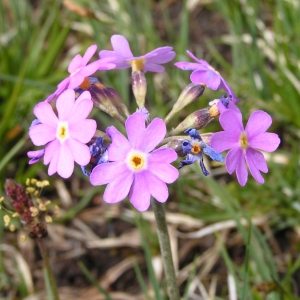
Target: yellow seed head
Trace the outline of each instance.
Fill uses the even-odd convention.
[[[35,188],[31,187],[27,187],[26,189],[26,193],[29,194],[33,193],[35,190]]]
[[[48,223],[52,223],[52,217],[48,215],[45,216],[45,221]]]
[[[33,178],[32,178],[30,182],[31,182],[31,185],[35,185],[37,183],[37,179]]]
[[[19,217],[19,213],[18,212],[14,212],[16,213],[13,213],[12,217]]]
[[[10,221],[10,217],[8,215],[4,215],[4,217],[3,218],[5,227],[7,227],[9,225]]]
[[[4,201],[4,197],[0,197],[0,203]]]
[[[39,209],[42,211],[46,211],[46,206],[42,203],[39,204]]]
[[[35,207],[31,206],[33,207],[30,207],[31,215],[33,217],[37,216],[39,214],[39,210]]]
[[[42,188],[43,186],[43,185],[42,181],[38,181],[37,180],[36,185],[38,188]]]
[[[50,184],[48,180],[43,180],[42,182],[44,187],[47,186],[51,185]]]
[[[26,185],[29,186],[30,184],[30,179],[28,177],[26,180]]]
[[[15,227],[12,223],[9,228],[11,232],[14,232],[15,231]]]
[[[21,235],[20,238],[20,242],[23,243],[26,241],[26,236],[25,235]]]

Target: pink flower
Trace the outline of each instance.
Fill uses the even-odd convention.
[[[175,57],[175,53],[172,47],[161,47],[154,50],[150,52],[143,56],[134,57],[130,49],[129,43],[124,36],[120,35],[113,35],[111,38],[111,43],[114,51],[104,50],[100,51],[99,54],[100,58],[104,58],[113,57],[117,59],[113,62],[116,64],[116,69],[123,69],[132,67],[133,69],[137,68],[142,70],[145,72],[149,71],[152,72],[163,72],[165,68],[160,65],[171,61]]]
[[[266,162],[262,153],[255,149],[259,149],[268,152],[272,152],[276,150],[280,143],[280,140],[277,134],[266,132],[272,122],[270,115],[263,111],[256,111],[251,114],[245,129],[238,114],[231,110],[227,110],[222,113],[220,117],[220,123],[224,131],[213,134],[210,146],[218,152],[231,149],[226,156],[226,167],[229,174],[232,174],[235,170],[239,184],[243,186],[246,184],[248,177],[248,172],[246,166],[247,163],[251,174],[257,182],[264,183],[264,179],[259,172],[268,173],[268,168]]]
[[[92,44],[86,51],[83,57],[78,54],[73,58],[69,65],[68,70],[70,76],[66,78],[58,84],[57,89],[54,93],[49,96],[45,101],[48,102],[58,96],[67,89],[74,89],[78,87],[84,80],[84,78],[92,75],[98,70],[109,70],[114,68],[115,64],[110,62],[114,61],[114,58],[100,59],[89,64],[88,63],[97,50],[97,46]]]
[[[158,202],[165,202],[168,197],[168,189],[166,183],[173,183],[179,176],[178,170],[169,164],[177,159],[177,154],[173,149],[167,148],[152,151],[164,137],[166,133],[166,126],[162,119],[156,118],[146,128],[144,115],[140,112],[136,112],[128,118],[125,124],[128,140],[113,126],[107,128],[106,133],[112,138],[112,143],[109,147],[108,152],[108,158],[110,162],[96,166],[91,173],[90,180],[93,185],[99,185],[108,184],[105,190],[103,198],[107,203],[115,203],[121,201],[129,194],[130,201],[138,211],[144,211],[148,209],[150,205],[150,197],[153,196]]]
[[[235,103],[239,101],[223,77],[209,64],[204,60],[200,60],[195,57],[189,50],[187,52],[189,56],[196,61],[196,63],[182,62],[178,62],[174,65],[179,68],[184,70],[193,71],[190,77],[192,83],[199,84],[203,83],[209,88],[213,90],[222,89],[232,96],[232,101]]]
[[[42,102],[35,106],[34,113],[41,124],[30,126],[29,135],[33,143],[37,146],[41,146],[45,145],[44,162],[45,165],[49,164],[48,174],[53,175],[56,171],[61,177],[66,178],[70,177],[74,169],[74,161],[82,166],[87,165],[91,158],[89,147],[85,144],[89,142],[96,132],[96,123],[94,120],[86,119],[93,107],[93,103],[89,92],[85,91],[75,100],[75,92],[69,88],[59,96],[56,103],[56,107],[58,112],[58,118],[55,114],[50,104],[46,102]]]

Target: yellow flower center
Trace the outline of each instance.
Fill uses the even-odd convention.
[[[62,143],[67,139],[69,138],[68,122],[58,122],[57,131],[56,136],[58,140]]]
[[[240,137],[240,145],[243,150],[246,150],[247,149],[249,145],[246,133],[244,132],[243,132]]]
[[[192,147],[191,151],[193,154],[197,154],[201,152],[201,148],[199,144],[197,143],[195,144],[193,144]]]
[[[145,153],[135,150],[133,150],[129,152],[129,153],[126,160],[128,166],[131,170],[137,172],[146,169],[147,165],[147,156]]]
[[[132,71],[133,72],[144,71],[144,64],[145,60],[143,59],[136,59],[138,60],[133,60],[129,63],[131,63]]]

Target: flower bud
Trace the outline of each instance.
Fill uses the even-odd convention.
[[[189,115],[189,116],[174,129],[172,130],[171,131],[169,135],[173,136],[183,132],[189,128],[194,128],[198,130],[203,128],[207,126],[214,118],[211,114],[210,112],[210,108],[204,108],[199,110],[198,110]]]
[[[27,194],[25,188],[21,185],[11,179],[6,179],[5,185],[5,189],[6,193],[11,200],[13,207],[20,217],[21,221],[27,229],[31,238],[42,238],[47,236],[47,231],[46,226],[44,222],[40,220],[40,216],[33,211],[34,205],[32,201]]]
[[[113,98],[116,96],[117,92],[112,92],[113,88],[108,88],[103,85],[100,83],[94,83],[96,84],[92,84],[86,89],[91,93],[91,97],[95,107],[96,107],[105,112],[122,123],[123,124],[125,123],[125,119],[119,112],[116,106],[115,107],[115,102],[118,102],[118,100]]]
[[[132,88],[137,104],[139,108],[143,108],[145,103],[145,99],[147,90],[147,84],[145,75],[143,71],[144,70],[140,70],[134,71],[134,68],[131,75],[132,81]]]
[[[189,104],[195,102],[203,93],[205,89],[205,85],[203,84],[197,84],[191,83],[182,91],[178,99],[169,113],[165,119],[165,123],[168,123],[173,116],[180,111]]]

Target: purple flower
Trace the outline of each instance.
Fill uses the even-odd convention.
[[[104,50],[100,51],[99,54],[100,58],[104,58],[113,57],[117,59],[113,62],[116,64],[116,69],[123,69],[132,67],[134,71],[135,70],[142,70],[145,72],[149,71],[152,72],[163,72],[165,68],[160,65],[171,61],[175,57],[175,53],[172,47],[161,47],[154,50],[150,52],[143,56],[134,57],[130,49],[129,43],[124,36],[120,35],[113,35],[111,38],[111,43],[114,51]]]
[[[200,60],[195,57],[190,51],[187,51],[188,55],[198,63],[180,62],[175,63],[175,66],[179,68],[184,70],[193,71],[190,77],[192,83],[199,84],[203,83],[209,88],[213,90],[222,89],[232,96],[232,101],[235,103],[239,101],[223,77],[210,65],[204,60]]]
[[[187,155],[186,159],[181,161],[179,166],[178,169],[179,169],[187,165],[188,165],[192,164],[198,160],[199,160],[201,169],[204,175],[208,177],[209,173],[206,169],[203,160],[203,153],[209,156],[212,160],[220,162],[223,162],[223,158],[221,154],[218,153],[212,148],[205,143],[203,141],[200,135],[196,129],[191,128],[184,131],[184,132],[190,135],[190,141],[184,139],[182,145],[183,153]]]
[[[107,163],[108,161],[108,151],[107,147],[104,146],[104,140],[102,137],[98,137],[95,141],[89,148],[91,156],[90,163],[89,163],[91,168],[89,169],[91,170],[96,166],[103,163]],[[85,166],[81,166],[82,172],[85,174],[83,175],[90,176],[90,172],[88,171]]]
[[[33,164],[38,162],[39,160],[43,158],[45,151],[45,149],[40,149],[42,150],[31,151],[27,152],[27,156],[32,159],[29,162],[29,164]]]
[[[58,113],[58,118],[55,114],[50,104],[46,102],[42,102],[35,106],[34,111],[35,116],[37,117],[41,124],[36,125],[31,127],[29,131],[29,135],[33,143],[37,146],[41,146],[45,145],[44,162],[45,165],[49,164],[48,174],[53,175],[56,171],[61,177],[66,178],[70,177],[74,169],[74,161],[82,166],[87,165],[91,157],[89,147],[85,144],[89,142],[96,132],[96,123],[94,120],[86,119],[93,107],[93,103],[89,92],[84,92],[75,100],[75,94],[74,90],[68,89],[59,96],[57,100],[56,106]]]
[[[54,93],[49,96],[45,101],[48,102],[57,97],[64,91],[67,89],[74,89],[80,86],[80,85],[84,80],[84,78],[92,75],[98,70],[109,70],[114,68],[115,64],[110,62],[115,60],[112,58],[100,59],[89,64],[88,63],[97,50],[97,46],[92,44],[86,51],[83,57],[78,54],[73,58],[69,65],[68,70],[70,76],[66,78],[58,84],[57,89]]]
[[[268,168],[266,162],[262,153],[255,149],[259,149],[268,152],[272,152],[276,150],[280,143],[280,140],[277,134],[271,133],[267,133],[266,131],[270,126],[272,122],[270,115],[263,111],[256,111],[251,114],[245,129],[244,128],[241,118],[232,110],[227,110],[222,113],[219,120],[224,131],[216,133],[211,137],[211,147],[220,152],[231,149],[226,156],[226,167],[229,174],[231,174],[236,171],[238,181],[243,187],[246,183],[248,178],[248,172],[246,166],[247,162],[251,174],[257,182],[264,183],[264,180],[260,173],[261,172],[268,173]]]
[[[148,209],[150,205],[150,197],[153,196],[158,202],[165,202],[168,197],[168,189],[166,183],[173,183],[179,176],[178,170],[169,164],[177,159],[177,154],[173,149],[167,148],[155,150],[151,152],[163,139],[166,133],[166,126],[162,119],[156,118],[146,128],[144,115],[140,112],[136,112],[128,118],[125,124],[128,140],[113,126],[107,128],[106,132],[113,141],[108,150],[108,158],[110,162],[98,165],[93,170],[90,176],[91,184],[98,185],[108,184],[105,190],[103,198],[107,203],[115,203],[121,201],[129,194],[130,201],[138,211],[144,211]]]

